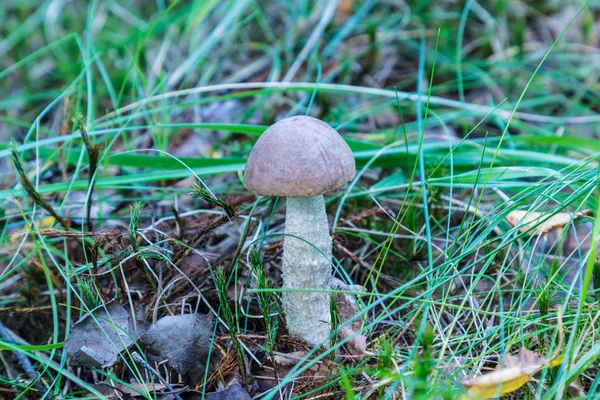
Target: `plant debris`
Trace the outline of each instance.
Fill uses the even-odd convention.
[[[338,293],[336,296],[336,303],[340,320],[340,325],[342,325],[340,332],[342,339],[349,339],[346,346],[351,355],[362,356],[367,350],[367,340],[366,336],[360,333],[363,323],[363,317],[354,318],[349,324],[347,321],[360,314],[360,310],[355,295],[348,293]],[[353,292],[363,292],[363,287],[359,285],[347,285],[342,281],[336,278],[332,278],[329,285],[332,290],[337,290]]]
[[[70,365],[75,366],[83,366],[105,368],[112,366],[117,360],[120,353],[131,346],[137,337],[132,318],[126,309],[120,304],[114,301],[97,307],[76,322],[64,344],[64,348],[70,356]]]
[[[0,2],[0,328],[0,398],[96,398],[178,400],[231,399],[429,399],[501,396],[505,399],[599,397],[600,227],[600,208],[598,73],[600,10],[592,1],[565,7],[563,2],[495,2],[338,0],[327,2],[210,1],[98,2],[87,8],[74,1],[6,1]],[[298,241],[286,234],[286,209],[298,201],[251,194],[245,172],[251,150],[274,123],[299,116],[317,118],[337,130],[351,150],[358,173],[346,187],[326,192],[321,230],[330,234],[325,248],[311,238],[304,247],[333,271],[324,282],[290,290],[285,284],[284,243]],[[290,311],[283,299],[314,294],[323,310],[299,326],[331,326],[319,338],[326,345],[316,349],[289,327]],[[316,148],[305,172],[316,177],[331,148]],[[568,347],[553,343],[564,334],[556,319],[564,307],[569,333]],[[264,166],[276,181],[286,172],[281,162]],[[285,146],[282,137],[265,156],[268,161]],[[566,354],[561,367],[545,368],[559,361],[558,354]],[[302,314],[311,303],[295,302]],[[301,217],[300,228],[315,228]]]
[[[154,398],[162,400],[176,399],[170,388],[161,383],[150,383],[142,384],[135,382],[130,382],[128,385],[120,384],[113,386],[104,383],[100,385],[97,385],[99,390],[102,394],[106,395],[108,399],[142,399],[147,398],[147,394],[150,394]],[[172,389],[181,391],[186,388],[182,385],[173,385]]]
[[[541,212],[522,210],[514,210],[506,216],[507,221],[513,226],[519,226],[519,231],[534,235],[540,235],[548,232],[556,228],[562,228],[575,219],[589,214],[588,210],[575,213],[561,212],[552,215],[548,212]]]
[[[213,333],[213,321],[210,316],[195,313],[170,316],[165,316],[150,326],[148,330],[141,340],[146,346],[150,354],[155,355],[162,360],[167,360],[169,365],[178,373],[183,375],[189,372],[199,372],[205,368],[205,361],[210,349],[210,339]]]
[[[238,380],[233,380],[227,388],[215,392],[207,393],[205,398],[209,400],[249,400],[252,398],[249,394],[241,385]]]
[[[475,400],[492,398],[507,394],[515,391],[525,384],[538,372],[543,369],[559,365],[562,361],[562,357],[556,357],[550,360],[545,359],[538,354],[527,349],[523,348],[520,352],[515,355],[505,355],[503,363],[498,364],[495,371],[461,382],[468,391],[466,399],[471,399]]]

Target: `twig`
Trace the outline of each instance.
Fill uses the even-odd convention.
[[[178,395],[176,390],[154,369],[135,351],[132,354],[132,358],[141,365],[156,376],[170,391],[177,400],[182,400],[182,398]]]
[[[51,228],[39,229],[39,236],[44,236],[56,238],[58,237],[63,238],[70,238],[93,237],[99,238],[114,237],[122,234],[123,232],[117,229],[112,229],[95,232],[74,232],[66,231],[58,229]],[[17,233],[10,236],[11,240],[16,240],[21,238],[25,236],[27,232]]]

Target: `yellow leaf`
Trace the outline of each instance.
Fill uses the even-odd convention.
[[[540,356],[536,353],[527,349],[522,349],[517,355],[506,355],[503,364],[498,364],[497,368],[493,372],[462,382],[462,384],[467,390],[467,398],[480,400],[492,398],[500,396],[516,391],[531,379],[531,377],[544,368],[559,365],[562,361],[562,356],[548,361]]]
[[[553,359],[548,362],[547,367],[552,367],[560,365],[563,361],[564,356],[559,356]]]
[[[37,225],[42,228],[46,228],[50,227],[55,224],[56,220],[53,216],[47,216],[42,219],[40,224],[36,222],[36,226]]]
[[[536,212],[532,212],[524,210],[514,210],[506,216],[507,221],[513,226],[519,226],[519,230],[534,235],[540,235],[556,228],[561,228],[568,224],[573,219],[587,214],[586,210],[575,214],[564,212],[557,213],[551,216],[549,213]]]
[[[497,397],[515,391],[528,382],[531,376],[525,373],[519,368],[509,368],[487,374],[462,383],[468,390],[469,399],[485,399]]]

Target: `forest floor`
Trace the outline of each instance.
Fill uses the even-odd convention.
[[[0,10],[0,351],[0,398],[242,399],[255,398],[412,398],[600,398],[600,260],[596,245],[600,236],[600,114],[600,6],[591,2],[529,1],[269,1],[117,1],[4,0]],[[287,333],[281,299],[281,261],[286,199],[254,196],[243,185],[244,164],[257,138],[272,123],[295,114],[322,118],[342,135],[354,153],[358,174],[348,186],[324,196],[333,239],[332,336],[326,347],[314,347]]]

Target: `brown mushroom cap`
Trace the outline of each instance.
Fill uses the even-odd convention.
[[[336,130],[324,122],[314,118],[305,116],[297,116],[282,120],[274,124],[263,133],[250,153],[245,169],[244,177],[247,188],[257,194],[267,196],[308,196],[319,195],[343,186],[355,177],[355,161],[352,151]]]

